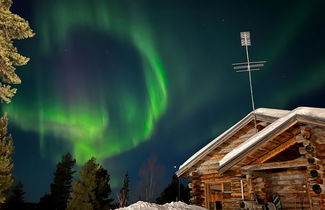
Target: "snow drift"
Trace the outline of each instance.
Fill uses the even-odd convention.
[[[207,209],[197,206],[193,205],[189,205],[182,202],[173,202],[162,205],[155,204],[151,203],[144,202],[142,201],[138,201],[138,202],[127,207],[123,208],[119,208],[118,210],[205,210]]]

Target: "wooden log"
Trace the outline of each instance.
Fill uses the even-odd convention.
[[[281,174],[277,176],[270,176],[269,179],[272,180],[287,180],[300,179],[304,179],[304,176],[306,175],[302,174]]]
[[[231,193],[230,195],[233,197],[240,197],[241,199],[242,195],[241,193]],[[248,197],[249,195],[249,193],[244,193],[244,197]]]
[[[199,196],[203,194],[204,192],[204,190],[199,190],[195,191],[191,191],[190,194],[192,196]]]
[[[305,180],[303,179],[295,179],[291,180],[281,180],[277,181],[279,180],[272,181],[272,183],[270,184],[275,185],[301,185],[305,183]]]
[[[306,194],[307,193],[306,189],[304,190],[280,190],[276,192],[282,196],[288,196],[287,194],[291,194],[292,195],[288,195],[291,196],[296,193],[302,194]]]
[[[261,188],[259,189],[264,188],[265,184],[266,183],[263,182],[259,183],[253,184],[253,188]]]
[[[284,202],[283,203],[281,199],[282,209],[290,210],[293,209],[291,210],[302,209],[309,209],[308,206],[309,208],[309,203],[305,203],[299,200],[298,200],[295,202],[288,203]]]
[[[302,138],[309,139],[311,138],[311,128],[309,127],[305,127],[305,128],[301,130],[301,135],[304,137]]]
[[[312,199],[313,200],[317,199],[315,200],[319,199],[318,200],[320,199],[320,195],[315,193],[312,189],[312,185],[310,188],[311,188],[309,192],[309,195]]]
[[[310,141],[304,138],[303,137],[302,135],[298,135],[296,136],[295,137],[295,138],[298,143],[302,143],[307,142],[309,143]]]
[[[308,165],[307,168],[309,170],[319,170],[323,167],[320,165]]]
[[[317,154],[318,158],[322,158],[322,160],[325,156],[325,151],[319,151],[315,154]]]
[[[261,177],[259,177],[255,179],[254,178],[253,182],[257,182],[257,183],[261,182],[265,182],[265,178]]]
[[[299,147],[299,154],[303,155],[307,154],[306,149],[303,147]]]
[[[225,177],[221,174],[214,173],[210,174],[212,173],[208,174],[205,174],[200,176],[201,179],[206,179],[217,178],[221,178]]]
[[[290,168],[294,168],[298,167],[307,166],[307,162],[305,158],[298,158],[294,160],[293,160],[278,162],[264,163],[252,165],[245,166],[241,168],[243,174],[246,174],[250,172],[248,171],[254,171],[270,169]]]
[[[322,164],[322,160],[319,159],[314,157],[308,157],[307,160],[309,164]]]
[[[195,171],[193,171],[189,173],[189,176],[192,178],[197,177],[200,175]]]
[[[317,144],[317,150],[320,151],[325,151],[325,144]]]
[[[323,173],[323,171],[319,170],[311,170],[310,173],[311,177],[315,178],[321,176]]]
[[[325,181],[321,178],[318,178],[314,179],[310,179],[308,180],[309,184],[313,185],[314,184],[323,184],[324,182]]]
[[[320,194],[325,192],[325,186],[323,185],[318,184],[314,184],[312,187],[312,189],[316,194]]]
[[[306,146],[305,149],[307,153],[314,153],[315,151],[315,150],[314,146],[313,146],[309,144],[309,145]]]

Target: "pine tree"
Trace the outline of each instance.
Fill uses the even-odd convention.
[[[128,173],[126,173],[124,179],[123,186],[120,191],[119,196],[119,207],[126,207],[128,205],[128,201],[129,185],[129,178]]]
[[[110,177],[106,170],[102,166],[97,163],[95,158],[91,158],[88,162],[84,164],[79,173],[79,181],[75,181],[73,184],[73,190],[71,194],[71,197],[68,202],[67,206],[67,210],[99,210],[106,209],[112,205],[113,199],[108,198],[111,192],[111,189],[109,183]]]
[[[23,187],[22,183],[19,182],[18,184],[12,186],[10,192],[9,191],[9,196],[7,200],[5,205],[4,210],[15,210],[24,209],[24,194]]]
[[[50,194],[46,194],[40,198],[40,201],[38,205],[38,209],[41,210],[52,210],[54,205],[52,197]]]
[[[62,157],[61,161],[57,164],[55,173],[54,174],[54,182],[51,186],[51,195],[54,202],[54,208],[57,210],[65,210],[68,199],[71,192],[73,175],[75,172],[73,168],[76,162],[72,157],[70,153],[68,153]]]
[[[22,39],[34,36],[34,34],[30,28],[28,22],[19,16],[11,12],[10,8],[12,4],[12,0],[0,0],[0,97],[1,101],[5,101],[6,103],[10,103],[12,98],[16,92],[16,88],[11,88],[10,84],[18,84],[22,82],[19,77],[15,72],[15,66],[26,65],[29,59],[19,54],[16,47],[14,47],[13,42],[14,39]],[[9,189],[13,182],[12,173],[13,166],[11,157],[14,149],[12,138],[7,135],[7,128],[8,120],[6,115],[0,119],[0,204],[5,202],[6,196],[6,191]]]
[[[13,182],[12,171],[13,167],[12,158],[12,154],[14,149],[13,142],[11,135],[7,135],[7,131],[8,119],[6,115],[5,116],[0,118],[0,204],[5,202],[7,193]]]
[[[54,180],[52,184],[51,185],[51,193],[49,194],[44,195],[40,200],[40,201],[39,205],[41,209],[54,210],[64,210],[66,209],[66,205],[71,192],[73,175],[75,172],[73,168],[76,162],[75,160],[70,153],[65,154],[67,155],[62,156],[61,161],[57,163],[56,168],[56,170],[54,174]]]
[[[15,72],[16,68],[13,66],[21,66],[26,64],[30,59],[19,54],[16,47],[14,47],[13,42],[14,39],[22,39],[32,37],[34,36],[34,34],[29,26],[28,22],[19,16],[11,12],[10,8],[12,4],[12,0],[0,0],[0,98],[7,103],[10,103],[12,98],[16,92],[16,88],[11,88],[10,84],[20,84],[21,82],[20,78]]]
[[[173,175],[171,183],[167,186],[156,200],[156,203],[161,204],[169,203],[170,202],[175,201],[179,201],[179,200],[186,203],[189,203],[190,195],[190,190],[187,186],[186,188],[181,182],[180,184],[179,178],[175,175]]]

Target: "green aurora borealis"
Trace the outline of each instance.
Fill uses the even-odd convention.
[[[50,57],[55,45],[62,50],[69,40],[72,31],[78,27],[92,28],[96,32],[102,32],[127,42],[136,49],[140,57],[146,85],[147,98],[145,102],[140,101],[128,93],[123,92],[117,93],[121,96],[119,104],[124,108],[120,124],[124,131],[122,135],[113,130],[117,128],[110,119],[110,110],[100,90],[95,90],[97,96],[95,100],[85,97],[84,92],[91,87],[80,87],[77,92],[73,92],[74,95],[83,95],[79,98],[75,98],[73,103],[66,104],[61,96],[54,93],[55,100],[51,97],[40,96],[39,106],[35,106],[26,114],[25,104],[12,103],[4,109],[11,114],[11,120],[22,129],[39,133],[42,146],[46,135],[53,135],[71,142],[73,146],[73,153],[79,164],[95,156],[101,160],[137,146],[141,142],[147,140],[153,131],[155,123],[164,112],[167,105],[167,79],[163,64],[155,47],[155,42],[150,29],[143,20],[142,14],[133,7],[133,13],[126,19],[120,18],[121,8],[109,4],[106,0],[92,1],[63,1],[54,1],[38,9],[44,13],[38,14],[43,18],[37,18],[42,21],[36,23],[39,28],[39,34],[42,52]],[[73,79],[69,83],[74,83]],[[85,84],[91,86],[91,83]],[[27,123],[33,121],[34,123]]]
[[[113,189],[117,189],[124,173],[129,171],[134,189],[137,183],[139,168],[153,153],[166,170],[165,183],[174,171],[173,166],[182,164],[186,159],[216,136],[250,112],[250,102],[247,75],[235,73],[230,64],[245,60],[244,50],[240,45],[239,32],[249,30],[252,36],[251,59],[256,60],[267,60],[261,72],[253,72],[253,78],[256,106],[283,109],[293,109],[299,106],[315,106],[324,107],[325,71],[324,14],[325,2],[299,0],[294,2],[249,0],[245,1],[191,0],[156,0],[14,0],[14,12],[28,20],[36,34],[34,39],[17,41],[18,50],[32,59],[28,65],[17,70],[23,82],[11,104],[2,107],[8,113],[12,132],[16,147],[15,174],[23,183],[27,192],[27,199],[35,201],[48,190],[55,163],[64,153],[71,152],[76,158],[79,165],[94,155],[111,173]],[[39,173],[35,184],[34,171]],[[137,197],[135,189],[132,196]]]

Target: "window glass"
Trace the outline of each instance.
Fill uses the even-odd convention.
[[[223,183],[224,189],[223,191],[226,192],[231,192],[231,183]]]

